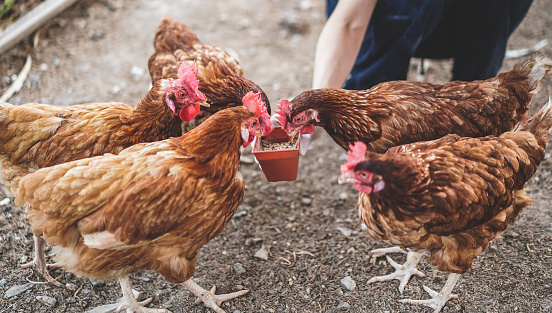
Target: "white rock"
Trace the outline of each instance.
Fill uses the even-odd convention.
[[[241,263],[235,263],[233,267],[234,268],[234,272],[238,275],[240,275],[246,273],[246,271]]]
[[[348,228],[344,227],[337,227],[337,230],[341,232],[344,236],[348,237],[351,236],[352,232],[352,230]]]
[[[347,290],[352,291],[356,288],[356,282],[349,276],[342,278],[341,281],[342,284]]]
[[[10,200],[9,198],[4,198],[4,199],[0,201],[0,206],[3,206],[9,204]]]
[[[268,252],[263,244],[260,249],[254,254],[254,257],[264,260],[268,260]]]
[[[12,297],[16,296],[32,288],[33,288],[34,285],[32,283],[28,283],[26,284],[13,286],[11,287],[5,292],[4,297],[4,298],[8,299]]]
[[[51,297],[47,296],[37,296],[36,299],[44,303],[49,306],[53,306],[55,305],[57,301],[56,298]]]

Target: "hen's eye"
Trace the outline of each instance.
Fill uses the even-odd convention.
[[[180,98],[183,98],[187,95],[183,92],[180,92],[179,95]]]
[[[295,122],[300,122],[301,121],[301,117],[296,117],[295,120]]]
[[[361,172],[360,174],[361,178],[365,179],[366,177],[367,179],[367,174],[365,172]]]
[[[257,124],[257,121],[253,121],[251,125],[254,126],[258,125]]]

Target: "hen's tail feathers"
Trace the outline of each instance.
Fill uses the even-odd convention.
[[[529,95],[534,94],[541,81],[552,73],[552,60],[546,57],[543,56],[539,57],[531,57],[514,65],[512,70],[498,74],[497,77],[500,85],[507,88],[519,97],[526,97],[526,92],[530,93]],[[521,87],[520,82],[526,82],[528,85],[528,89],[523,88],[519,89]],[[530,102],[530,98],[529,98],[522,102]],[[520,92],[521,90],[525,90],[525,92]]]
[[[542,56],[536,58],[532,67],[531,72],[528,78],[531,92],[535,92],[541,80],[548,76],[552,73],[552,60],[546,57]]]
[[[546,145],[552,132],[552,97],[549,97],[548,103],[544,105],[539,112],[532,117],[520,123],[514,128],[513,132],[522,131],[526,131],[530,132],[535,135],[540,144]]]

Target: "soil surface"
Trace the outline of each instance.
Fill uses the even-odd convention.
[[[218,294],[249,288],[250,294],[222,304],[226,312],[430,312],[428,308],[399,303],[401,298],[428,299],[422,285],[440,290],[448,275],[433,270],[424,259],[420,267],[428,277],[414,277],[400,296],[397,281],[367,284],[370,277],[391,273],[392,269],[384,257],[372,261],[369,250],[388,246],[365,235],[360,229],[356,204],[358,192],[350,185],[337,185],[343,151],[325,134],[300,161],[298,179],[292,182],[268,183],[257,165],[242,165],[241,170],[247,184],[246,194],[237,214],[222,234],[203,247],[199,256],[195,280],[206,289],[216,284]],[[314,46],[325,19],[323,0],[269,0],[255,1],[237,0],[213,1],[81,0],[39,32],[38,45],[33,49],[29,39],[0,57],[0,88],[4,91],[19,72],[27,55],[32,55],[33,66],[24,88],[10,99],[10,103],[43,102],[62,106],[92,101],[121,101],[133,104],[150,89],[147,61],[152,52],[153,35],[161,17],[170,16],[186,23],[194,29],[202,40],[219,46],[237,55],[247,75],[265,90],[274,105],[279,98],[291,98],[310,87]],[[547,157],[527,186],[528,192],[535,200],[505,232],[476,259],[472,268],[461,278],[454,291],[459,297],[447,303],[444,312],[552,312],[552,160],[549,147]],[[43,280],[38,276],[17,266],[32,257],[32,234],[22,209],[10,203],[0,207],[0,312],[85,312],[95,307],[117,301],[122,294],[117,282],[93,283],[58,269],[51,273],[64,284],[62,288],[47,284],[35,284],[26,291],[7,299],[5,294],[11,287]],[[194,304],[195,298],[181,287],[170,283],[154,272],[140,272],[132,275],[133,288],[142,293],[139,299],[154,298],[150,307],[169,309],[173,312],[213,312],[200,304]],[[510,40],[510,49],[528,48],[543,39],[552,39],[551,0],[535,0],[526,18]],[[450,78],[448,61],[432,61],[423,79],[433,82],[445,82]],[[541,107],[552,93],[552,79],[547,78],[532,102],[532,113]],[[341,281],[346,277],[353,279],[357,286],[350,292]],[[518,60],[506,60],[503,69],[508,71]],[[552,57],[552,45],[538,52]],[[267,260],[254,256],[258,251],[267,253]],[[410,79],[417,79],[415,60]],[[405,255],[395,255],[394,260],[404,263]]]

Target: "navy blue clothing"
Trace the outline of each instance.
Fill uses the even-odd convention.
[[[526,14],[533,0],[379,0],[376,5],[362,45],[351,73],[344,86],[347,89],[367,89],[381,82],[406,79],[411,57],[418,57],[438,59],[454,58],[453,80],[471,81],[496,76],[503,62],[507,44],[507,40]],[[333,12],[338,0],[327,0],[327,12],[328,16]]]

